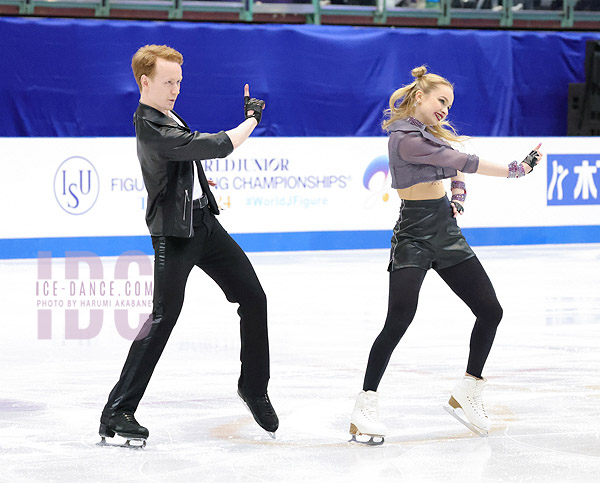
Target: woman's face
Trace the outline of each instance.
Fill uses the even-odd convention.
[[[452,88],[444,84],[440,84],[432,89],[428,94],[418,91],[415,96],[416,102],[414,117],[428,126],[433,126],[438,124],[446,118],[454,100],[454,94]]]

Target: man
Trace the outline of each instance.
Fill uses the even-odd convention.
[[[214,280],[224,292],[228,301],[239,304],[241,331],[241,373],[238,384],[238,393],[260,426],[272,435],[278,429],[278,418],[268,398],[269,360],[266,297],[250,262],[243,251],[222,227],[215,216],[219,211],[209,186],[215,184],[206,179],[200,160],[226,156],[247,139],[261,120],[264,101],[249,97],[249,85],[244,86],[245,121],[233,129],[215,134],[204,134],[190,131],[187,124],[172,110],[181,88],[183,56],[168,46],[146,45],[138,50],[132,60],[132,69],[141,93],[139,106],[134,116],[138,156],[148,196],[146,219],[155,252],[153,310],[131,347],[119,380],[111,392],[102,413],[99,432],[103,441],[117,433],[124,438],[145,441],[150,432],[135,420],[134,414],[182,308],[187,277],[194,266],[198,266]]]

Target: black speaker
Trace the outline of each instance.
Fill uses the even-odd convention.
[[[574,136],[579,135],[579,123],[583,107],[583,98],[585,90],[585,83],[570,83],[568,86],[568,102],[567,125],[567,136]]]
[[[586,83],[591,82],[594,86],[600,87],[600,41],[593,40],[593,41],[586,41],[586,52],[585,67]]]
[[[600,121],[587,120],[583,125],[579,135],[582,136],[600,136]]]
[[[586,42],[585,72],[586,78],[585,84],[571,83],[568,87],[568,104],[567,135],[578,136],[595,136],[600,135],[600,41],[593,40]]]

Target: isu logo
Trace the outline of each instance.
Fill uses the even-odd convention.
[[[80,215],[90,210],[94,205],[98,197],[99,191],[99,177],[95,168],[89,160],[79,156],[73,156],[62,162],[55,175],[54,182],[54,191],[56,199],[61,208],[68,213],[74,215]]]

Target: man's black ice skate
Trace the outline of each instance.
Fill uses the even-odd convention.
[[[106,437],[112,438],[116,434],[127,440],[123,445],[113,445],[118,446],[134,448],[144,448],[146,444],[146,440],[149,435],[148,429],[140,425],[136,420],[131,412],[120,412],[112,416],[101,415],[99,434],[102,438],[98,445],[103,446],[112,446],[106,441]],[[134,445],[130,444],[131,440],[139,444]]]
[[[275,439],[275,432],[278,428],[279,422],[277,415],[266,393],[264,395],[253,397],[249,396],[245,396],[240,388],[238,388],[238,395],[250,411],[255,420],[264,430],[268,432],[271,437]]]

